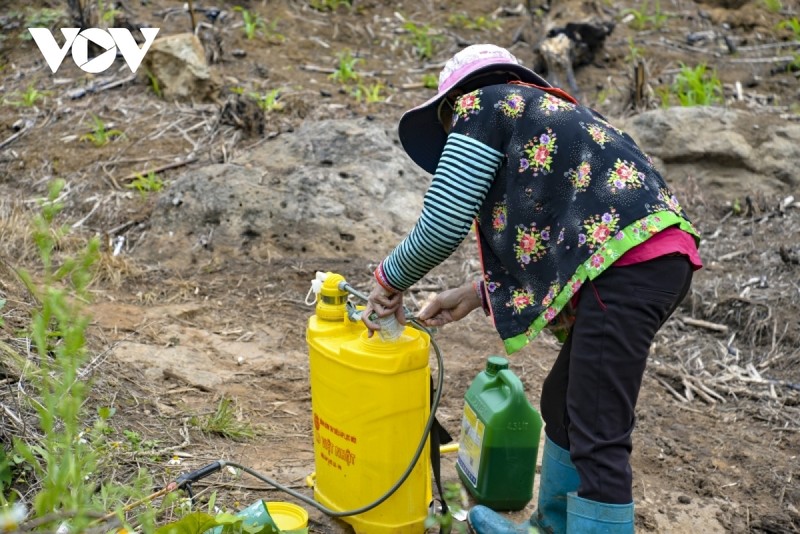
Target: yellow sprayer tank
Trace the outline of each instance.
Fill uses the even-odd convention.
[[[316,501],[335,511],[354,510],[375,501],[394,485],[410,463],[418,446],[430,413],[430,396],[429,337],[423,332],[407,326],[399,340],[384,343],[377,334],[370,339],[362,322],[349,320],[345,308],[347,293],[338,287],[345,279],[338,274],[326,273],[317,299],[315,314],[308,320],[307,339],[309,347],[315,466],[316,472],[314,494]],[[375,508],[361,514],[341,518],[352,526],[357,534],[407,533],[422,534],[431,499],[430,452],[428,443],[408,478],[391,497]]]

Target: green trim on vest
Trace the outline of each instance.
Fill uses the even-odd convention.
[[[629,225],[609,239],[582,264],[578,268],[566,285],[559,293],[548,308],[535,319],[526,332],[503,340],[507,354],[512,354],[530,343],[564,307],[578,291],[587,280],[593,280],[607,269],[626,252],[641,244],[654,235],[669,227],[678,225],[680,229],[694,236],[698,246],[700,241],[700,234],[689,221],[670,211],[661,211],[649,215]]]

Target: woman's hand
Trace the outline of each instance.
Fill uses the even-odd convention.
[[[418,315],[418,320],[427,327],[439,327],[449,323],[457,321],[463,318],[475,309],[481,307],[481,300],[472,284],[468,283],[460,287],[448,290],[438,294]]]
[[[380,330],[381,326],[369,318],[374,314],[379,318],[395,315],[399,323],[404,325],[406,323],[403,305],[403,294],[400,292],[390,292],[377,283],[369,295],[367,304],[362,314],[362,321],[368,329],[368,337],[372,337],[375,332]]]

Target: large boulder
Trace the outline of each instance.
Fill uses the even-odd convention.
[[[159,200],[151,218],[151,236],[145,245],[147,253],[164,262],[178,254],[215,252],[226,254],[248,254],[263,259],[302,254],[319,257],[372,257],[379,260],[411,229],[421,209],[423,196],[430,178],[416,167],[397,145],[395,137],[379,124],[366,120],[330,120],[305,124],[295,132],[287,133],[264,143],[230,163],[212,165],[185,173],[176,180]]]
[[[698,106],[700,107],[675,107],[650,111],[613,122],[638,141],[643,149],[656,159],[670,182],[679,181],[691,176],[705,191],[733,199],[755,194],[775,195],[795,192],[800,184],[800,176],[796,171],[796,163],[800,158],[800,124],[786,121],[777,116],[727,108]]]

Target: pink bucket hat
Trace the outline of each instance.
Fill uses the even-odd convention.
[[[404,113],[399,122],[399,137],[405,151],[417,164],[429,173],[434,173],[446,141],[447,136],[437,116],[437,109],[441,101],[449,91],[480,74],[496,71],[515,73],[521,81],[545,87],[550,87],[549,83],[533,71],[521,65],[515,56],[505,49],[491,44],[477,44],[465,48],[454,55],[445,65],[439,76],[437,94],[423,104]]]

